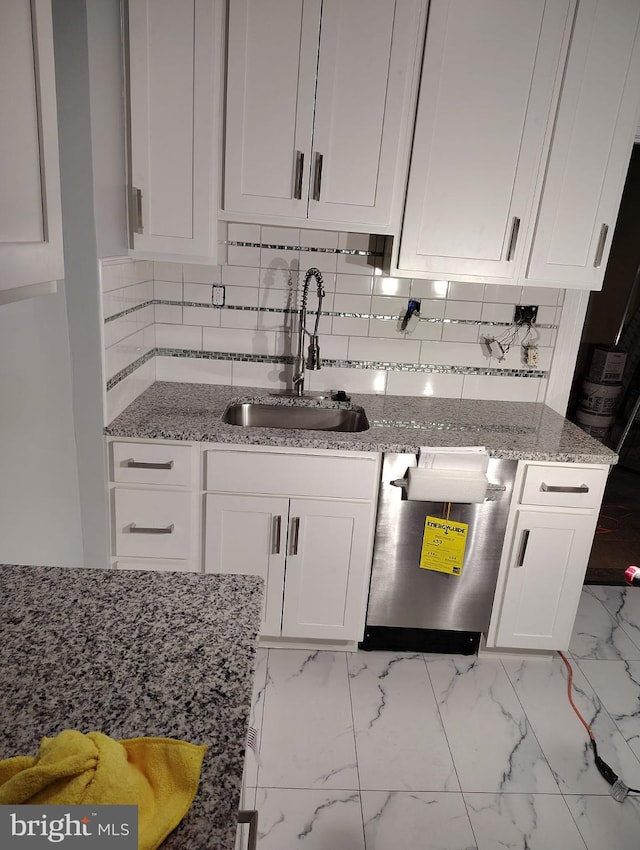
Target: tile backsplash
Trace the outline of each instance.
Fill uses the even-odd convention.
[[[229,223],[222,236],[221,265],[209,266],[112,258],[102,261],[103,307],[107,422],[111,420],[154,380],[214,383],[281,388],[291,384],[293,354],[297,346],[297,311],[305,270],[313,265],[322,271],[325,291],[319,325],[322,369],[307,373],[307,390],[344,389],[348,391],[543,402],[564,296],[562,289],[488,285],[391,277],[382,273],[383,241],[367,235]],[[508,332],[516,304],[539,305],[535,335],[539,360],[534,368],[523,363],[523,328],[502,361],[492,357],[480,342],[485,336],[504,337]],[[420,320],[407,332],[400,332],[398,319],[406,313],[409,298],[420,301]],[[212,285],[224,286],[224,307],[212,307]],[[313,279],[309,295],[309,325],[314,322],[317,299]]]

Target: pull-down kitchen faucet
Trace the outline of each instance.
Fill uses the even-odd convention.
[[[297,355],[295,359],[295,368],[293,378],[294,391],[297,396],[302,396],[304,391],[305,367],[310,370],[320,370],[320,353],[318,341],[318,328],[321,311],[322,300],[325,293],[321,271],[314,267],[307,270],[304,278],[301,305],[299,313],[298,344]],[[313,334],[306,330],[307,304],[309,282],[312,277],[316,279],[318,303]],[[305,332],[310,338],[306,362],[303,353]]]

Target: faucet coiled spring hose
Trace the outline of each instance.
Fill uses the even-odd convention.
[[[317,336],[320,316],[320,305],[325,294],[323,278],[321,272],[316,267],[310,267],[307,271],[304,278],[301,305],[301,310],[306,313],[310,278],[315,277],[317,284],[317,294],[319,302],[315,320],[313,336]]]

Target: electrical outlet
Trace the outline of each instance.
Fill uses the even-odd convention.
[[[212,305],[220,307],[224,305],[225,301],[225,287],[221,285],[213,285],[212,290]]]
[[[514,313],[514,323],[518,325],[530,325],[535,324],[537,318],[538,306],[530,306],[516,305]]]

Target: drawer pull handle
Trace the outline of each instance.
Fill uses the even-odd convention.
[[[272,517],[272,554],[280,554],[281,538],[281,523],[282,519],[280,515]]]
[[[127,460],[125,465],[129,468],[163,470],[171,470],[174,465],[174,461],[172,460],[165,462],[141,462],[131,459]]]
[[[517,568],[521,568],[523,565],[528,542],[530,533],[530,530],[526,529],[523,532],[519,553],[515,566]]]
[[[293,517],[291,521],[291,537],[289,555],[297,555],[298,553],[299,532],[300,522],[300,517]]]
[[[577,494],[589,492],[589,487],[584,484],[577,486],[551,485],[542,482],[539,489],[543,492],[560,493],[572,493]]]
[[[129,532],[133,534],[169,534],[173,533],[175,527],[173,523],[164,527],[146,527],[138,526],[134,523],[131,523],[129,527]]]

